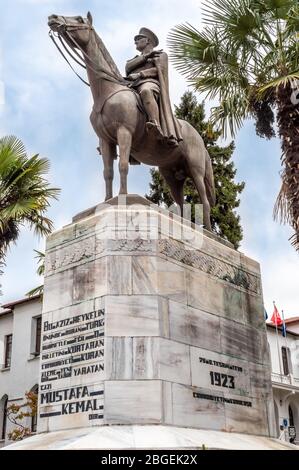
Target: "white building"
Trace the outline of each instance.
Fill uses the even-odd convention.
[[[286,337],[283,337],[281,328],[277,328],[272,324],[267,324],[267,332],[271,358],[272,370],[272,381],[274,400],[275,414],[276,418],[277,434],[282,437],[287,437],[289,427],[295,427],[297,430],[297,436],[295,442],[299,444],[299,316],[285,320],[286,326]]]
[[[4,445],[5,438],[10,430],[16,427],[7,420],[5,411],[8,405],[13,403],[20,404],[24,402],[25,393],[28,391],[37,391],[39,372],[39,360],[41,321],[41,307],[42,305],[40,296],[36,296],[31,299],[26,298],[6,305],[0,313],[0,447]],[[36,424],[36,419],[26,418],[22,423],[30,428],[34,432]]]
[[[20,404],[24,402],[26,391],[38,391],[40,342],[41,334],[41,309],[42,305],[40,296],[35,296],[30,299],[26,298],[4,305],[0,311],[0,448],[8,443],[7,433],[15,427],[7,420],[5,411],[10,403]],[[276,333],[276,328],[271,324],[267,324],[267,330],[272,362],[272,379],[275,411],[277,426],[277,437],[289,441],[289,427],[297,429],[297,442],[299,445],[299,317],[286,320],[287,328],[287,335],[285,339],[279,329]],[[22,423],[34,432],[36,425],[36,418],[26,418]]]

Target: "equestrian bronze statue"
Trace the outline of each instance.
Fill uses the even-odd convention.
[[[200,135],[187,121],[176,119],[173,115],[169,98],[168,81],[168,61],[167,54],[161,50],[154,49],[158,44],[158,39],[154,33],[146,28],[141,28],[135,39],[136,48],[141,54],[126,62],[126,78],[122,76],[101,39],[93,28],[92,17],[89,12],[86,19],[79,16],[70,17],[51,15],[48,21],[51,38],[69,64],[66,52],[78,63],[86,68],[88,79],[94,102],[90,118],[91,123],[99,139],[99,150],[103,159],[106,194],[105,200],[112,198],[113,164],[117,157],[116,150],[117,144],[119,148],[120,194],[127,194],[127,179],[129,164],[143,163],[157,167],[169,186],[174,200],[182,210],[184,202],[184,183],[187,177],[192,177],[203,206],[203,222],[206,229],[211,230],[210,217],[210,207],[215,204],[215,194],[213,173],[210,158]]]

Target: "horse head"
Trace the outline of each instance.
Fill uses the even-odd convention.
[[[53,14],[48,17],[48,25],[52,31],[57,33],[60,36],[66,41],[74,47],[79,48],[85,48],[89,42],[91,30],[93,30],[92,22],[93,22],[91,13],[88,11],[86,19],[81,16],[72,16],[74,17],[61,16]]]

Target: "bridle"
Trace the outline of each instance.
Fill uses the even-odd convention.
[[[65,23],[58,26],[57,36],[50,28],[49,35],[51,39],[62,56],[79,79],[88,86],[91,85],[81,77],[75,70],[59,46],[55,38],[58,38],[61,44],[65,50],[73,60],[83,68],[85,69],[87,68],[84,62],[84,58],[89,61],[89,67],[99,78],[103,78],[110,81],[120,84],[126,85],[127,81],[124,79],[122,80],[115,76],[115,74],[108,70],[104,68],[100,68],[89,56],[78,43],[73,37],[70,33],[70,31],[75,31],[79,30],[88,29],[90,33],[94,28],[89,24],[84,23],[75,25],[68,24],[64,16],[60,16],[62,17]],[[68,40],[69,40],[68,44],[72,52],[65,46],[63,35],[67,36]],[[83,55],[83,58],[76,49],[77,47]]]

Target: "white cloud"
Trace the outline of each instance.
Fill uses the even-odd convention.
[[[287,253],[273,252],[272,256],[268,256],[263,259],[262,268],[262,273],[264,297],[264,301],[268,314],[272,313],[273,305],[273,300],[275,301],[277,306],[280,310],[283,309],[285,317],[298,316],[299,312],[298,291],[298,275],[299,265],[297,256],[289,249]]]
[[[3,6],[3,37],[7,41],[3,50],[5,56],[0,58],[3,63],[1,79],[5,81],[6,103],[0,107],[0,128],[2,133],[14,133],[23,139],[29,153],[39,152],[51,159],[50,182],[63,189],[59,202],[54,202],[49,212],[57,228],[69,223],[74,214],[103,200],[104,186],[102,175],[102,164],[96,150],[97,138],[90,125],[89,118],[92,102],[89,92],[68,67],[48,37],[47,16],[52,13],[71,15],[92,12],[95,26],[119,68],[124,73],[125,62],[136,53],[133,38],[141,26],[148,26],[159,36],[161,48],[167,50],[166,41],[169,30],[177,24],[188,22],[199,29],[200,23],[200,0],[190,0],[186,3],[179,0],[141,2],[137,0],[88,0],[80,3],[74,0],[15,0]],[[257,138],[251,124],[246,124],[237,141],[237,148],[234,158],[238,169],[237,180],[246,180],[246,188],[242,196],[240,210],[244,232],[242,251],[261,262],[262,276],[266,308],[270,310],[273,297],[288,315],[298,314],[298,256],[288,242],[289,230],[273,222],[272,209],[280,182],[278,174],[280,168],[279,159],[280,155],[279,142],[266,142]],[[17,245],[12,247],[3,279],[4,301],[23,296],[25,292],[40,281],[35,275],[36,265],[32,248],[39,248],[39,242],[26,229],[22,234]],[[144,195],[148,190],[148,167],[142,166],[130,169],[129,180],[130,191]],[[178,74],[170,64],[170,91],[172,102],[176,104],[187,87],[186,79]],[[118,173],[116,165],[114,189],[118,188]],[[10,22],[12,4],[16,7]]]

